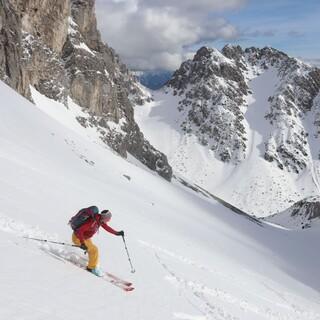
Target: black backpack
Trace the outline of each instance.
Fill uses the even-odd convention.
[[[78,213],[71,218],[68,224],[70,224],[70,225],[73,230],[77,230],[80,227],[87,221],[91,218],[93,218],[94,220],[95,214],[99,212],[98,208],[96,206],[92,206],[90,207],[81,209]]]

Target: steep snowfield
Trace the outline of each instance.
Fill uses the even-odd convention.
[[[167,155],[170,163],[176,172],[196,183],[210,190],[212,186],[216,186],[233,170],[233,166],[226,165],[216,159],[213,153],[205,147],[200,145],[197,138],[193,136],[185,135],[180,128],[181,119],[185,116],[179,112],[177,108],[179,98],[169,93],[167,95],[163,89],[158,91],[153,92],[154,101],[144,106],[137,106],[135,109],[135,118],[145,135],[156,148],[158,148]]]
[[[186,115],[178,110],[180,96],[174,96],[171,90],[167,88],[153,92],[154,101],[144,106],[138,106],[135,110],[135,118],[146,137],[157,148],[167,155],[170,163],[175,171],[199,185],[255,216],[262,217],[282,211],[305,197],[319,194],[319,172],[316,166],[310,163],[310,168],[299,174],[289,173],[279,169],[275,163],[267,162],[264,158],[264,143],[272,135],[271,126],[264,117],[270,109],[268,99],[279,84],[278,71],[274,68],[270,68],[266,71],[248,70],[247,75],[250,93],[247,97],[247,106],[242,106],[245,119],[245,125],[247,134],[248,144],[246,159],[237,165],[222,162],[215,157],[213,152],[208,147],[200,145],[197,137],[183,132],[180,126]],[[279,128],[279,135],[288,135],[287,129]],[[316,145],[317,141],[312,141],[312,135],[310,134],[310,144]],[[313,155],[314,163],[318,163],[316,155]],[[312,119],[306,119],[311,127]]]
[[[319,227],[300,232],[293,232],[266,225],[261,226],[234,213],[217,202],[204,198],[176,183],[171,184],[138,165],[127,162],[99,143],[93,130],[89,133],[72,120],[81,111],[75,104],[68,109],[32,92],[38,108],[25,100],[0,82],[1,101],[0,114],[0,244],[2,257],[0,271],[0,319],[47,319],[131,319],[181,319],[185,320],[226,319],[258,320],[263,319],[320,319],[319,293],[320,285],[318,274],[320,259],[316,245],[319,241]],[[66,221],[79,209],[93,204],[113,211],[112,227],[124,230],[136,273],[130,275],[130,269],[121,239],[101,231],[93,240],[100,248],[102,268],[133,282],[136,290],[127,293],[73,265],[70,261],[80,262],[87,258],[79,249],[38,243],[22,237],[29,236],[69,242],[71,233]]]
[[[275,87],[279,81],[276,69],[271,68],[258,76],[249,76],[253,78],[249,83],[250,89],[253,94],[248,97],[248,105],[245,114],[248,136],[248,155],[245,161],[236,167],[229,179],[226,179],[218,188],[212,187],[213,191],[218,193],[224,198],[229,200],[233,203],[240,204],[243,209],[248,208],[251,213],[257,216],[265,216],[271,213],[276,213],[288,207],[294,202],[299,200],[311,194],[317,194],[318,191],[317,186],[314,182],[314,175],[307,170],[299,175],[280,170],[277,166],[266,161],[264,158],[265,141],[273,135],[270,123],[264,119],[270,108],[268,99],[273,93]],[[282,135],[288,135],[287,129],[278,128]]]

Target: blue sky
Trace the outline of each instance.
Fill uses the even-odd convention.
[[[240,34],[232,42],[245,47],[254,46],[262,47],[268,45],[272,46],[294,56],[299,56],[307,58],[320,58],[320,0],[271,0],[267,1],[257,0],[251,0],[244,6],[236,11],[223,13],[223,16],[233,25],[237,28]],[[216,43],[220,46],[228,42],[223,39],[219,39]]]
[[[190,58],[200,46],[207,45],[221,49],[226,43],[239,44],[244,48],[252,46],[260,47],[271,46],[295,57],[318,60],[320,66],[320,0],[96,0],[98,23],[104,40],[118,52],[125,63],[133,69],[146,70],[158,69],[175,70],[186,58]]]

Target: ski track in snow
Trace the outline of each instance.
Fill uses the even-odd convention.
[[[320,315],[316,313],[304,309],[294,302],[295,296],[286,292],[281,292],[262,282],[265,289],[273,293],[275,298],[274,301],[269,300],[263,296],[258,297],[253,293],[246,291],[246,282],[234,276],[225,273],[220,270],[209,267],[186,257],[161,247],[150,244],[140,239],[140,245],[151,251],[154,255],[156,260],[166,272],[164,279],[170,283],[177,289],[179,293],[201,316],[194,316],[179,312],[174,312],[173,317],[177,319],[188,320],[203,320],[207,319],[224,320],[241,320],[243,319],[233,315],[232,311],[235,307],[239,312],[255,314],[259,317],[271,320],[311,319],[310,320],[320,319]],[[213,287],[206,283],[189,279],[184,276],[180,276],[181,271],[175,271],[170,265],[172,261],[195,268],[195,274],[200,271],[211,274],[221,280],[231,282],[251,295],[262,301],[261,303],[255,304],[244,298],[239,297],[218,287]],[[27,225],[16,221],[4,215],[0,215],[0,230],[14,235],[21,238],[35,237],[54,241],[58,241],[57,236],[53,236],[41,231],[38,227]],[[25,239],[26,242],[34,242],[42,252],[65,263],[69,262],[83,268],[87,262],[87,258],[76,253],[74,248],[62,247],[58,247],[49,243]],[[263,306],[263,302],[268,303],[268,306],[274,306],[274,308]],[[286,312],[275,311],[281,309]]]
[[[76,253],[74,247],[57,247],[57,245],[51,245],[50,243],[33,240],[27,238],[34,238],[45,239],[51,241],[61,241],[57,236],[53,236],[47,233],[43,232],[37,227],[27,225],[16,221],[4,215],[0,215],[0,230],[14,235],[24,241],[33,243],[38,246],[40,250],[51,256],[64,262],[68,261],[72,263],[81,267],[85,266],[88,260]]]
[[[276,311],[270,307],[262,307],[263,303],[255,304],[224,290],[218,287],[213,287],[199,281],[192,280],[179,275],[179,273],[169,266],[172,261],[195,268],[195,274],[200,271],[212,274],[223,281],[230,282],[246,291],[246,282],[236,277],[200,263],[181,255],[161,247],[150,244],[140,239],[139,244],[154,254],[156,260],[166,272],[164,279],[177,289],[179,293],[201,316],[190,315],[180,312],[176,312],[172,315],[175,319],[190,320],[203,320],[207,319],[224,320],[243,320],[237,316],[233,315],[232,310],[236,307],[240,312],[255,314],[260,317],[272,320],[313,319],[311,320],[320,319],[320,315],[311,311],[305,310],[294,302],[294,295],[284,292],[280,292],[265,283],[261,283],[267,290],[272,292],[275,297],[274,301],[268,301],[264,296],[254,298],[267,302],[269,306],[275,306],[284,310],[286,312]],[[41,231],[38,227],[27,225],[16,221],[4,215],[0,215],[0,230],[14,235],[19,238],[36,237],[54,241],[58,241],[57,236],[53,236]],[[76,253],[74,248],[62,247],[48,243],[25,239],[28,244],[34,242],[42,252],[64,263],[70,262],[80,267],[84,267],[87,262],[87,258]],[[251,293],[253,297],[256,294]]]
[[[260,317],[271,320],[284,320],[301,319],[320,320],[320,314],[300,307],[297,303],[293,302],[297,297],[290,293],[276,290],[262,281],[259,282],[265,289],[273,294],[274,300],[270,300],[263,296],[257,297],[257,292],[249,292],[247,289],[247,284],[239,278],[228,275],[220,271],[196,262],[183,256],[163,248],[148,243],[140,239],[140,244],[147,249],[151,250],[157,261],[167,273],[165,280],[171,283],[188,302],[192,306],[204,316],[192,316],[181,313],[174,314],[175,318],[179,319],[188,320],[218,319],[225,320],[243,320],[229,312],[230,309],[236,308],[245,313],[255,314]],[[175,271],[165,261],[171,259],[179,262],[213,274],[221,279],[228,281],[232,281],[234,285],[238,286],[248,294],[261,301],[259,304],[255,304],[224,290],[217,287],[212,287],[199,281],[190,280],[185,278]],[[273,306],[284,311],[275,311]],[[267,302],[268,306],[263,307],[263,302]],[[226,309],[225,305],[231,306]]]
[[[162,248],[161,247],[152,245],[144,241],[140,240],[140,244],[154,251],[154,252],[161,253],[172,258],[181,262],[192,266],[204,271],[215,274],[222,278],[224,278],[227,280],[236,281],[236,277],[231,276],[221,272],[221,271],[217,270],[196,262],[190,259],[183,256]],[[241,286],[245,283],[241,282]]]
[[[40,237],[47,238],[50,236],[49,235],[43,232],[37,227],[33,226],[29,226],[25,224],[16,221],[4,215],[0,214],[0,230],[4,231],[5,232],[13,234],[20,237]],[[56,238],[51,238],[50,240],[56,241]]]

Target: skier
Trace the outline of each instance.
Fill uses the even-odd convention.
[[[107,231],[115,235],[120,236],[124,236],[124,231],[117,231],[112,228],[107,224],[111,219],[112,215],[109,210],[104,210],[99,213],[99,209],[95,206],[94,206],[81,210],[86,210],[90,215],[79,228],[74,229],[74,234],[73,232],[72,239],[73,243],[80,246],[84,250],[88,252],[89,258],[87,270],[91,272],[97,276],[103,276],[102,271],[98,268],[99,252],[97,246],[93,244],[91,239],[101,226]]]

